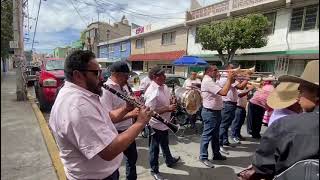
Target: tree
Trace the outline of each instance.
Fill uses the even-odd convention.
[[[85,35],[85,31],[82,31],[80,34],[80,39],[82,47],[83,50],[84,48],[86,39]]]
[[[13,17],[13,11],[12,7],[13,5],[12,1],[1,1],[1,57],[2,59],[6,59],[9,56],[10,52],[9,42],[13,40],[13,29],[12,25]]]
[[[266,30],[269,24],[267,18],[261,14],[250,14],[244,17],[232,18],[226,20],[203,25],[200,26],[197,32],[197,37],[202,46],[206,50],[216,50],[223,65],[227,63],[232,61],[235,54],[238,49],[242,49],[259,48],[263,47],[267,45],[267,39]]]

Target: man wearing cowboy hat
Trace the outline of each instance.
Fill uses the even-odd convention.
[[[260,144],[255,153],[253,159],[252,166],[238,174],[241,179],[248,179],[252,178],[257,179],[262,178],[271,179],[276,175],[284,171],[297,162],[308,159],[319,159],[319,60],[309,62],[300,78],[298,77],[286,75],[279,77],[279,82],[294,82],[300,84],[299,89],[300,92],[298,101],[305,113],[294,115],[290,115],[280,119],[272,124],[266,131],[262,137]],[[256,173],[251,173],[253,169]]]
[[[281,118],[289,115],[296,114],[300,113],[302,111],[301,107],[298,102],[299,95],[299,91],[298,89],[299,85],[298,83],[286,82],[281,82],[272,92],[269,96],[267,100],[267,105],[273,109],[274,109],[272,114],[269,120],[268,126],[269,126],[277,120]]]

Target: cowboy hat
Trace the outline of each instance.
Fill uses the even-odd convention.
[[[309,61],[305,68],[303,73],[302,73],[301,77],[294,76],[290,75],[286,75],[280,76],[278,80],[281,82],[289,82],[302,83],[308,85],[319,87],[319,60]]]
[[[272,108],[275,109],[281,109],[286,108],[296,103],[299,96],[299,92],[298,87],[299,89],[299,83],[285,82],[281,82],[271,93],[268,97],[267,100],[267,105]]]

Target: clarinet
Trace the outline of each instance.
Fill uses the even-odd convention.
[[[135,107],[142,108],[144,105],[125,95],[108,86],[104,84],[103,83],[102,87],[107,90],[114,94],[123,100],[135,106]],[[176,125],[163,119],[157,112],[153,111],[151,113],[153,118],[157,119],[159,121],[167,126],[173,133],[177,133],[180,127],[179,125]]]

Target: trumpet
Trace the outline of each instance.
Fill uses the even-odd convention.
[[[235,79],[238,80],[250,80],[250,76],[252,76],[255,72],[255,66],[251,67],[253,68],[245,69],[241,69],[239,65],[239,67],[234,69],[228,70],[220,70],[218,71],[223,73],[223,74],[219,76],[222,77],[227,77],[227,73],[226,75],[225,72],[235,72],[236,74],[236,75]]]

